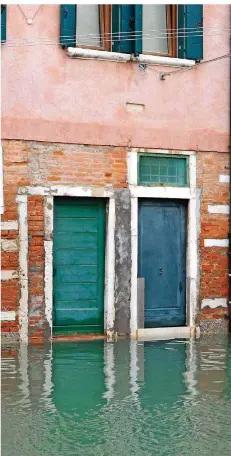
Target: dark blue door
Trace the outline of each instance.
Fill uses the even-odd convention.
[[[139,207],[138,276],[145,279],[144,327],[150,327],[177,326],[185,325],[186,321],[186,214],[186,207],[185,203],[181,201],[159,200],[149,200],[140,200]]]

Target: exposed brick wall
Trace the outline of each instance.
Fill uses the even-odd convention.
[[[2,321],[1,324],[1,332],[4,333],[18,333],[19,323],[18,324],[18,319],[17,317],[15,321]]]
[[[3,251],[1,255],[1,259],[2,269],[8,269],[17,270],[18,266],[18,252],[5,252]]]
[[[126,152],[125,148],[119,147],[112,147],[106,146],[98,147],[68,144],[52,144],[40,142],[7,140],[3,140],[4,162],[4,197],[5,209],[2,220],[16,220],[18,216],[17,211],[16,196],[18,187],[29,185],[45,185],[58,184],[89,185],[98,186],[111,185],[117,188],[127,187],[126,160]]]
[[[13,311],[17,312],[19,300],[19,284],[18,280],[14,279],[15,280],[9,280],[1,282],[1,311]],[[16,321],[5,321],[1,322],[1,329],[2,333],[7,333],[11,332],[18,333],[19,331],[19,327],[18,316],[16,316]]]
[[[67,144],[53,144],[41,142],[7,140],[3,140],[4,162],[4,201],[5,209],[2,219],[3,221],[18,220],[18,210],[16,200],[18,187],[27,186],[60,184],[65,185],[104,186],[110,188],[122,188],[127,186],[126,152],[125,148],[104,146],[98,147]],[[38,341],[43,337],[45,329],[44,308],[44,224],[43,197],[28,197],[29,254],[29,265],[28,269],[29,281],[29,304],[28,308],[29,324],[29,336],[30,340]],[[2,298],[3,310],[17,310],[19,301],[18,280],[3,283],[2,289]],[[18,269],[18,252],[2,252],[2,269]],[[2,236],[13,240],[17,235],[13,232],[2,232]],[[13,327],[15,332],[15,322],[6,322],[2,325],[8,331]]]
[[[14,220],[18,218],[16,199],[17,190],[19,186],[30,185],[30,175],[28,166],[29,158],[27,147],[25,143],[22,141],[7,140],[9,141],[2,141],[3,148],[4,170],[4,204],[5,208],[4,213],[2,219],[3,221]]]
[[[228,298],[228,248],[218,247],[204,247],[204,239],[228,239],[229,225],[229,216],[224,214],[213,214],[208,212],[208,205],[229,205],[229,184],[219,183],[219,176],[222,174],[229,174],[229,154],[199,152],[197,158],[198,179],[197,186],[202,189],[201,200],[201,231],[200,242],[201,276],[200,299],[209,298]],[[221,318],[227,317],[227,309],[223,308],[210,309],[206,308],[200,312],[200,319]]]
[[[65,185],[104,186],[111,189],[127,187],[127,176],[126,149],[122,147],[104,146],[98,147],[68,144],[55,144],[27,141],[3,140],[4,154],[4,196],[5,210],[2,221],[14,220],[18,219],[16,196],[19,187],[25,186],[61,184]],[[199,301],[208,298],[228,298],[228,248],[204,247],[204,240],[208,238],[217,239],[228,239],[229,219],[228,215],[212,214],[208,212],[208,204],[229,204],[229,184],[219,183],[219,174],[229,174],[229,157],[228,153],[202,152],[197,152],[197,188],[201,190],[201,228],[199,256],[200,260],[200,286]],[[43,198],[31,196],[28,200],[29,248],[29,335],[31,340],[40,340],[44,333],[44,249],[43,245],[44,233],[44,223]],[[2,310],[17,310],[19,299],[18,281],[15,279],[2,283]],[[5,250],[2,254],[2,268],[7,270],[18,269],[18,251],[6,252]],[[223,308],[198,310],[200,318],[224,318],[228,311]],[[18,231],[2,231],[2,238],[18,241]],[[8,322],[2,324],[5,331],[18,331],[18,320],[14,322]]]
[[[17,311],[19,296],[19,284],[18,280],[14,279],[15,280],[11,280],[3,281],[1,284],[2,297],[1,304],[1,310],[4,311]]]
[[[42,142],[3,140],[5,176],[4,174],[5,202],[6,207],[3,220],[12,220],[17,218],[17,209],[15,199],[15,195],[19,186],[32,185],[70,184],[77,185],[89,185],[98,186],[111,185],[117,188],[127,187],[126,158],[126,152],[125,148],[104,146],[100,147],[66,144],[50,144]]]
[[[44,238],[44,198],[40,196],[28,196],[28,235],[29,239],[28,260],[28,281],[29,297],[28,308],[29,330],[29,339],[31,342],[40,340],[44,334],[44,324],[45,320],[44,311]]]
[[[19,283],[17,279],[2,281],[1,284],[1,311],[13,311],[17,312],[18,308],[19,298]],[[1,249],[1,270],[18,270],[18,252],[6,252]],[[15,321],[11,321],[1,322],[1,330],[3,333],[14,332],[18,333],[19,329],[18,322],[18,316]],[[10,230],[3,230],[1,233],[1,237],[2,241],[6,240],[10,241],[13,240],[18,242],[18,231]]]

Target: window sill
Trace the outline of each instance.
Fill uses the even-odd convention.
[[[129,54],[112,52],[97,50],[78,48],[68,47],[67,51],[67,55],[72,58],[104,60],[120,62],[127,63],[125,62],[131,61],[135,62],[139,64],[159,65],[179,67],[191,67],[195,65],[195,61],[193,60],[175,58],[171,57],[157,56],[141,54],[136,57],[134,54]]]

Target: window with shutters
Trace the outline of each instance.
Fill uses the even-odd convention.
[[[104,5],[90,4],[83,4],[79,5],[61,5],[61,31],[60,42],[65,47],[78,47],[132,54],[136,53],[185,58],[199,60],[203,59],[203,5],[167,5],[145,4],[141,5],[123,4]]]

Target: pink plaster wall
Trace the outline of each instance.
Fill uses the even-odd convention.
[[[7,44],[2,46],[2,137],[6,138],[71,143],[161,148],[228,151],[229,137],[229,58],[207,64],[195,69],[166,77],[165,81],[160,80],[156,71],[161,67],[148,67],[145,74],[135,63],[120,63],[101,61],[70,59],[58,43],[59,37],[60,5],[42,5],[36,16],[32,25],[28,25],[18,5],[7,5]],[[204,60],[229,53],[229,34],[222,32],[224,28],[229,27],[229,5],[204,5]],[[52,45],[11,45],[14,38],[33,40],[48,38],[57,42]],[[126,110],[126,102],[145,104],[144,111],[133,113]],[[21,5],[28,18],[36,12],[39,5]],[[221,28],[221,33],[213,36],[206,36],[206,30],[209,26]],[[165,72],[174,68],[163,68]]]

